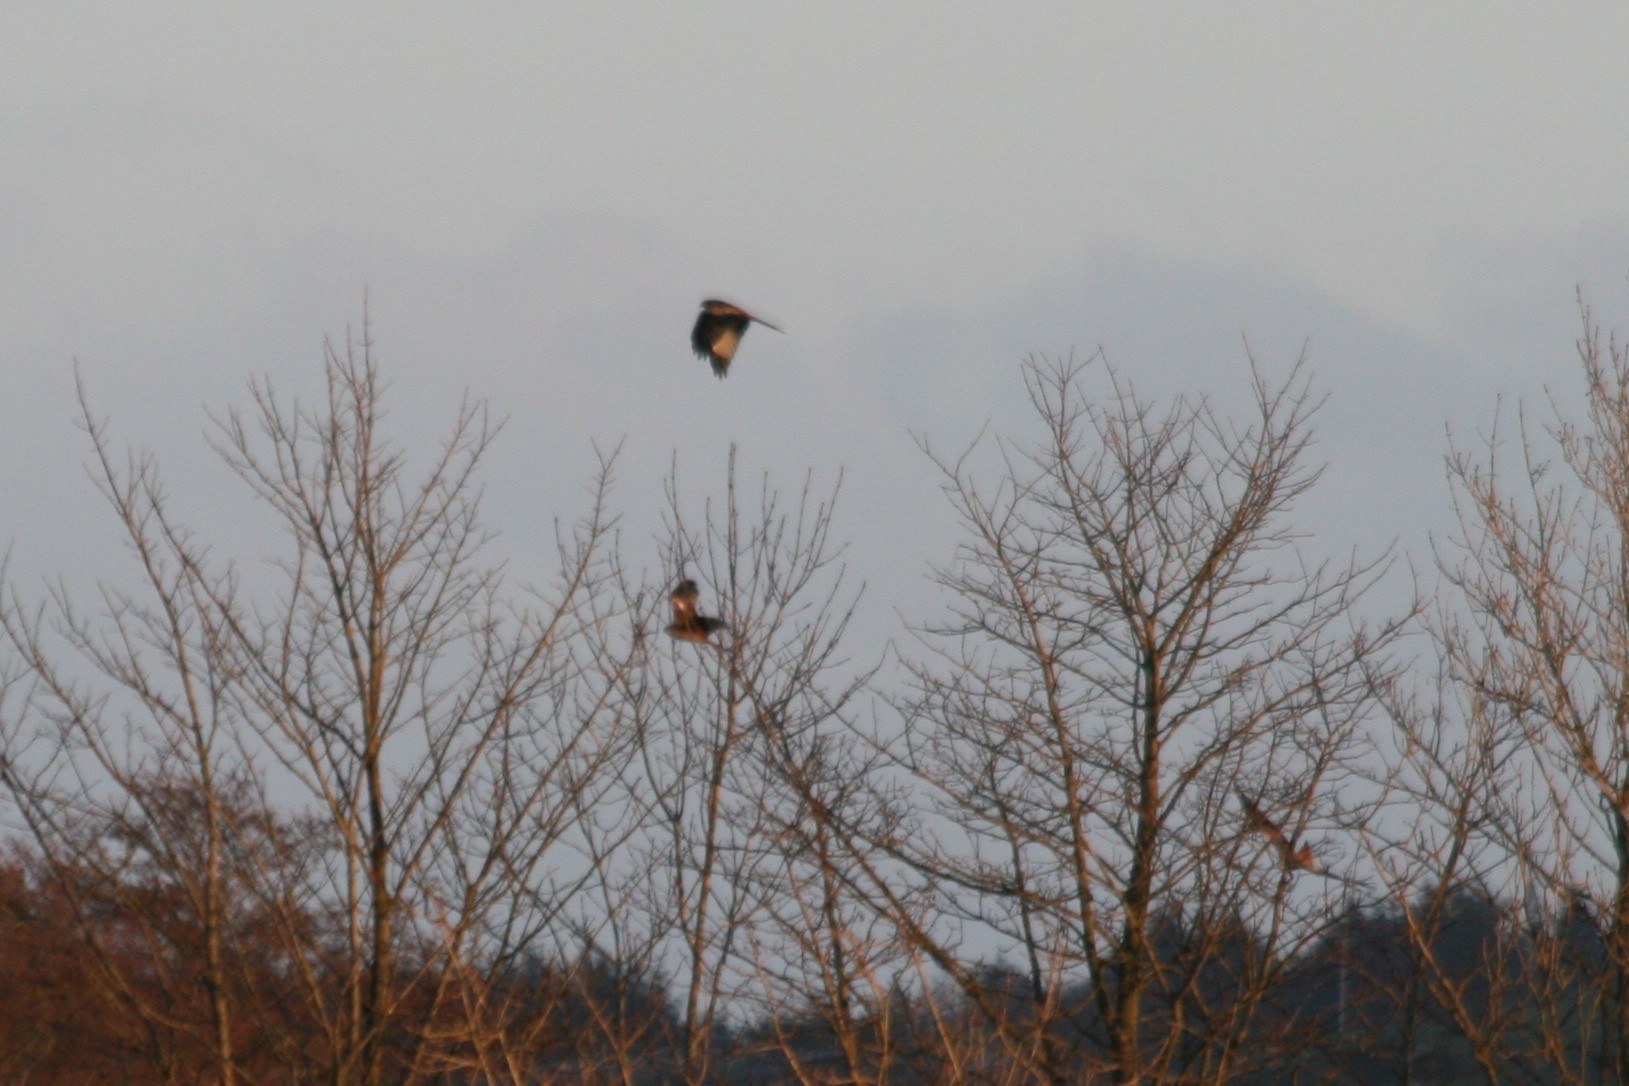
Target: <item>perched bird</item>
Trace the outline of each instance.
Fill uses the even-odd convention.
[[[698,615],[696,607],[699,596],[699,589],[694,581],[688,578],[681,581],[670,596],[674,620],[666,629],[667,634],[677,639],[702,643],[708,642],[709,634],[726,626],[720,618]]]
[[[742,336],[750,323],[756,322],[777,332],[782,330],[732,304],[714,299],[703,301],[691,337],[692,345],[697,356],[709,360],[716,376],[722,379],[727,373],[728,367],[735,354]]]
[[[1241,791],[1238,795],[1250,827],[1265,836],[1277,851],[1284,866],[1289,869],[1300,869],[1319,874],[1324,874],[1323,868],[1313,856],[1310,846],[1295,847],[1279,825],[1274,822],[1249,798]]]

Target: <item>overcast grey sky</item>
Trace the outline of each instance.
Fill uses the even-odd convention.
[[[240,402],[247,377],[264,372],[289,391],[314,387],[323,338],[358,320],[365,286],[403,440],[430,440],[466,388],[511,419],[489,469],[488,514],[505,533],[498,554],[547,556],[531,538],[579,509],[591,443],[626,439],[622,505],[647,519],[673,452],[696,499],[712,489],[732,439],[746,468],[789,484],[848,472],[841,527],[883,604],[918,602],[917,571],[946,547],[944,507],[910,434],[958,445],[988,417],[1009,431],[1023,418],[1016,365],[1025,354],[1105,351],[1147,390],[1242,391],[1245,337],[1269,370],[1283,370],[1306,343],[1318,386],[1332,397],[1319,426],[1330,473],[1306,515],[1334,546],[1417,540],[1442,506],[1443,423],[1484,423],[1499,395],[1527,397],[1571,377],[1575,285],[1611,320],[1629,312],[1628,4],[1612,3],[845,4],[593,3],[130,5],[6,3],[0,60],[0,506],[19,570],[97,568],[111,552],[73,420],[73,361],[121,440],[153,447],[195,522],[236,507],[224,472],[202,454],[206,410]],[[788,331],[750,334],[726,383],[688,353],[695,302],[716,294],[748,305]],[[236,523],[211,525],[232,548],[270,548]]]

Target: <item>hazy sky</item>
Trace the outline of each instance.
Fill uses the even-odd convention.
[[[1270,371],[1282,371],[1305,344],[1328,406],[1318,425],[1330,472],[1305,515],[1331,545],[1409,543],[1440,522],[1445,421],[1469,436],[1503,395],[1535,399],[1545,383],[1571,381],[1578,286],[1609,321],[1629,314],[1628,4],[1304,3],[894,4],[556,3],[6,4],[0,61],[0,506],[20,570],[95,570],[112,551],[74,423],[73,362],[120,440],[156,450],[186,516],[248,558],[273,548],[224,515],[238,506],[225,472],[205,456],[206,410],[241,402],[245,380],[263,372],[288,391],[313,389],[324,338],[359,320],[365,288],[402,440],[430,442],[466,388],[510,419],[486,477],[499,554],[546,560],[548,525],[579,510],[592,443],[627,439],[621,477],[630,535],[649,541],[658,481],[673,459],[696,500],[713,491],[732,439],[747,469],[787,485],[847,472],[840,527],[879,604],[917,606],[921,566],[949,546],[943,503],[911,434],[955,447],[989,418],[1010,431],[1024,418],[1016,365],[1026,354],[1105,351],[1150,393],[1184,389],[1236,399],[1245,385],[1245,339]],[[723,384],[687,349],[695,302],[717,294],[758,310],[789,333],[752,332]]]

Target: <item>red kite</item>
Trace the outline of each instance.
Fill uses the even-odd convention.
[[[677,639],[701,643],[707,643],[710,633],[726,627],[721,619],[697,614],[696,606],[700,591],[695,582],[687,578],[681,581],[670,596],[674,621],[665,629],[668,634]]]
[[[1313,856],[1310,846],[1295,847],[1279,825],[1272,821],[1256,804],[1240,791],[1239,798],[1250,827],[1265,836],[1277,851],[1284,866],[1289,869],[1302,869],[1318,874],[1324,874],[1324,870]]]
[[[743,335],[749,324],[755,322],[778,332],[782,330],[732,304],[714,298],[703,302],[691,336],[693,348],[698,357],[710,360],[714,374],[721,379],[725,376]]]

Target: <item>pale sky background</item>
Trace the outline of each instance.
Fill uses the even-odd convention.
[[[98,575],[119,550],[90,482],[73,400],[74,361],[117,438],[158,454],[184,519],[249,561],[275,551],[204,444],[207,411],[239,403],[253,374],[292,392],[317,388],[323,338],[360,322],[364,289],[392,398],[392,432],[408,445],[435,440],[466,389],[510,420],[486,473],[488,519],[504,533],[493,551],[527,574],[548,569],[550,523],[580,513],[593,443],[626,441],[618,495],[633,553],[655,582],[660,481],[674,456],[691,497],[716,493],[731,440],[746,469],[794,489],[810,468],[821,485],[847,472],[838,526],[857,576],[871,582],[869,630],[891,633],[895,606],[920,615],[934,604],[922,572],[955,542],[935,477],[910,435],[958,447],[987,420],[1012,433],[1027,423],[1017,365],[1026,354],[1106,353],[1148,393],[1187,390],[1242,402],[1246,340],[1270,372],[1282,373],[1305,344],[1325,408],[1317,452],[1330,468],[1302,517],[1323,546],[1374,550],[1395,537],[1421,560],[1426,531],[1443,527],[1445,423],[1471,437],[1501,396],[1538,402],[1545,384],[1574,389],[1577,287],[1607,320],[1629,330],[1629,3],[808,4],[498,3],[4,4],[0,51],[0,506],[16,574]],[[690,354],[687,335],[698,300],[726,296],[784,326],[787,336],[753,330],[724,383]]]

